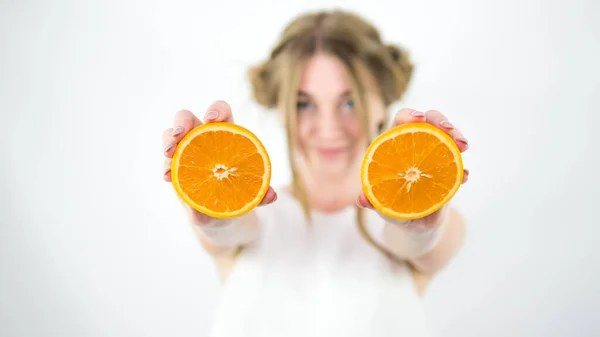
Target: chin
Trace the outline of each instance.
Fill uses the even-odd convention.
[[[316,167],[315,169],[315,173],[321,175],[321,176],[333,179],[338,179],[343,177],[347,175],[349,171],[347,167],[345,166],[340,165],[338,166],[330,166]]]
[[[318,175],[329,178],[336,179],[344,178],[349,174],[354,171],[354,167],[352,159],[346,156],[342,156],[339,158],[332,159],[330,158],[322,158],[316,157],[312,163],[313,172]]]

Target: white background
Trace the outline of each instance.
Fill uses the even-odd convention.
[[[0,336],[206,336],[220,292],[214,268],[198,244],[169,185],[161,181],[162,153],[160,136],[177,110],[184,108],[200,113],[215,99],[229,100],[239,123],[252,129],[265,142],[273,161],[275,186],[288,179],[282,133],[271,117],[251,101],[244,73],[249,65],[265,57],[281,28],[295,15],[307,9],[341,7],[356,10],[379,27],[386,39],[409,47],[417,68],[410,92],[401,106],[444,111],[464,132],[472,147],[463,158],[471,171],[470,182],[461,189],[454,202],[468,221],[468,237],[461,255],[435,279],[426,297],[427,313],[435,336],[600,336],[600,257],[597,246],[600,222],[596,211],[599,206],[598,97],[600,93],[600,4],[594,1],[346,1],[299,1],[276,4],[266,1],[1,1],[0,5],[0,121],[2,138],[0,176]]]

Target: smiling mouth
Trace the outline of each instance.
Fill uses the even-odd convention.
[[[319,148],[318,151],[319,154],[324,157],[329,158],[334,158],[342,154],[343,150],[342,148]]]

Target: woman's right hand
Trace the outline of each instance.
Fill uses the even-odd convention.
[[[171,164],[173,154],[177,145],[189,131],[204,123],[225,122],[234,123],[231,107],[224,101],[216,101],[208,107],[204,116],[204,122],[188,110],[181,110],[175,114],[174,119],[173,127],[167,129],[163,132],[162,141],[163,149],[165,158],[164,162],[163,179],[168,182],[171,182]],[[205,225],[214,224],[217,220],[195,210],[185,203],[180,199],[192,222],[199,225]],[[277,196],[272,187],[269,188],[259,207],[276,201]]]

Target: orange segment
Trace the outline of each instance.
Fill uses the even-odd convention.
[[[464,172],[461,154],[459,149],[451,137],[441,130],[427,123],[412,123],[399,126],[388,131],[376,138],[369,147],[362,163],[361,176],[362,185],[366,196],[376,209],[389,217],[406,220],[420,218],[431,214],[439,209],[451,199],[461,186]]]
[[[269,157],[263,145],[255,135],[243,127],[229,123],[209,123],[197,127],[189,132],[179,143],[174,153],[172,163],[172,182],[176,191],[183,201],[198,211],[207,215],[218,218],[233,218],[246,213],[255,207],[261,202],[269,187],[271,175],[271,165]]]

